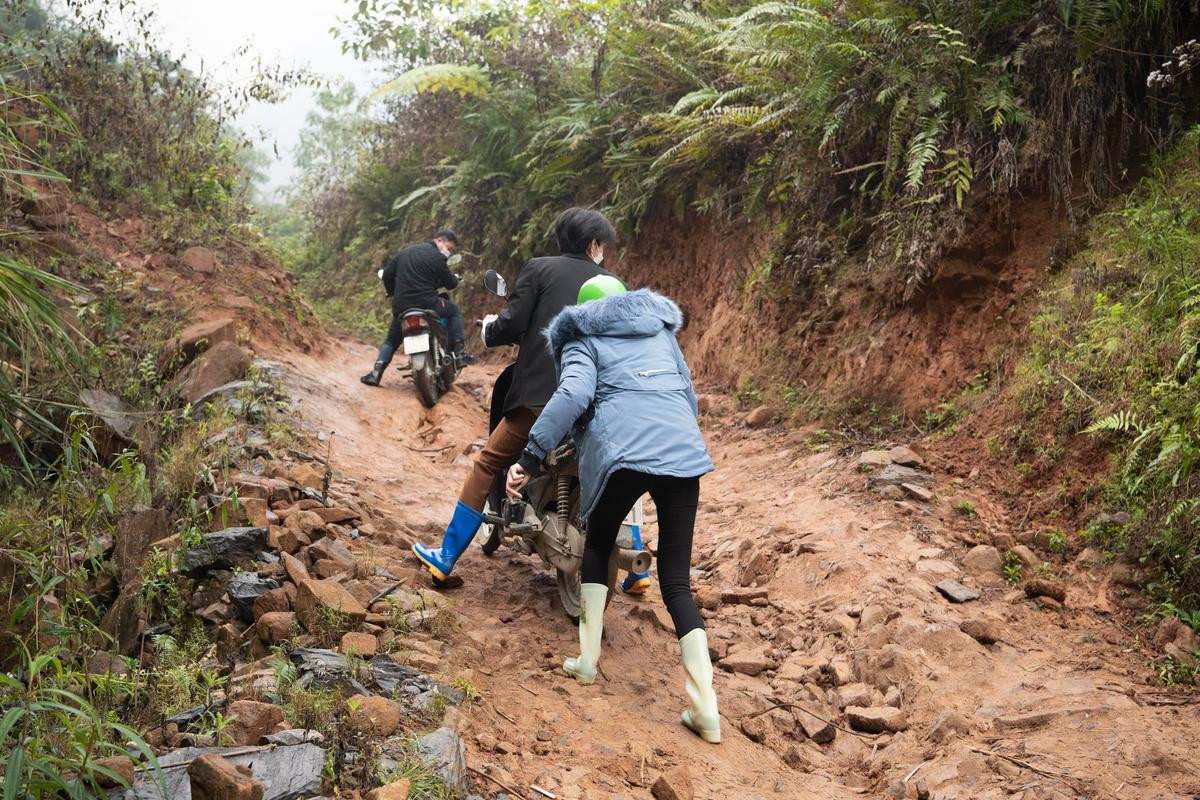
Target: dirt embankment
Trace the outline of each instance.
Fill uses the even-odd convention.
[[[812,284],[799,275],[759,276],[769,257],[769,234],[758,226],[743,225],[722,228],[700,219],[646,226],[664,234],[639,238],[615,267],[638,284],[650,285],[680,300],[690,320],[682,341],[697,375],[731,390],[745,379],[758,388],[791,387],[797,400],[823,397],[872,399],[914,415],[956,395],[981,374],[1006,368],[1008,351],[1023,342],[1029,298],[1052,261],[1063,223],[1047,199],[1031,199],[1006,207],[989,209],[976,215],[963,242],[941,259],[926,290],[909,303],[898,304],[896,285],[886,285],[888,277],[854,264],[843,267],[827,282]]]
[[[6,222],[12,229],[28,229],[38,260],[58,260],[63,278],[114,293],[129,322],[151,314],[176,327],[221,318],[237,318],[246,336],[258,343],[299,348],[306,351],[319,346],[322,338],[312,311],[300,293],[296,277],[274,257],[265,241],[255,242],[255,235],[248,232],[241,238],[198,231],[187,233],[167,232],[172,223],[166,218],[156,223],[117,209],[92,209],[63,190],[48,183],[33,181],[27,217]],[[88,293],[71,299],[82,308],[102,298]]]

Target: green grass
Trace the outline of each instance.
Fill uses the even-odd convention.
[[[1185,663],[1170,657],[1163,657],[1154,661],[1154,669],[1160,681],[1167,686],[1194,686],[1196,678],[1200,673],[1200,650],[1193,654],[1193,663]]]
[[[440,777],[435,770],[423,757],[414,743],[406,747],[397,767],[379,774],[379,779],[384,785],[404,778],[410,781],[409,800],[458,800],[459,794]]]

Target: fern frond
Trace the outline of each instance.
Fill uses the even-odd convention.
[[[669,112],[674,115],[682,115],[690,112],[695,109],[707,105],[718,98],[720,94],[715,90],[708,87],[690,92],[679,99]]]
[[[923,185],[925,172],[928,166],[937,155],[942,119],[940,116],[932,119],[927,123],[926,127],[911,140],[908,150],[906,165],[906,187],[911,191],[916,191]]]
[[[1112,433],[1127,434],[1136,433],[1140,435],[1146,431],[1133,412],[1122,410],[1097,420],[1082,431],[1086,434],[1103,433]]]
[[[457,93],[461,96],[485,96],[489,93],[490,83],[487,68],[475,65],[443,64],[434,64],[414,68],[378,88],[369,98],[373,100],[387,94],[397,94],[448,91]]]

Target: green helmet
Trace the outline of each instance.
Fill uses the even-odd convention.
[[[578,294],[577,303],[581,304],[589,301],[617,295],[625,294],[628,288],[618,279],[610,275],[598,275],[583,283]]]

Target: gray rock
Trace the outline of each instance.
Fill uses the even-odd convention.
[[[317,731],[302,729],[291,729],[268,735],[260,737],[259,744],[273,744],[283,746],[292,746],[306,743],[319,744],[323,743],[325,739],[324,735]]]
[[[259,553],[266,549],[266,532],[265,528],[241,527],[233,527],[214,533],[206,534],[199,543],[187,548],[179,570],[188,577],[199,578],[214,569],[231,569],[240,564],[255,561]]]
[[[876,489],[888,485],[900,487],[905,483],[917,486],[932,484],[933,476],[926,472],[895,464],[889,464],[877,474],[867,478],[867,489]]]
[[[93,424],[100,429],[95,443],[102,455],[113,455],[124,446],[136,441],[145,445],[150,443],[149,431],[138,412],[118,397],[104,390],[88,389],[80,392],[80,402],[90,413],[93,419]]]
[[[257,397],[264,397],[273,393],[273,386],[269,383],[238,380],[213,388],[198,398],[195,405],[201,405],[219,398],[228,402],[241,396]]]
[[[436,691],[453,705],[460,705],[465,699],[465,692],[458,688],[440,684],[427,674],[408,666],[400,665],[385,655],[377,655],[369,661],[366,673],[356,677],[350,674],[345,655],[330,650],[295,648],[288,654],[301,673],[300,684],[305,687],[339,688],[363,695],[379,694],[397,700],[406,698],[417,703],[423,695],[427,703]]]
[[[948,599],[952,602],[957,603],[963,603],[977,600],[980,596],[979,592],[953,580],[944,580],[936,584],[935,588]]]
[[[165,796],[156,781],[153,771],[140,771],[132,787],[111,790],[108,795],[109,800],[161,800],[163,796],[176,800],[192,800],[191,788],[187,766],[200,755],[213,754],[222,756],[235,766],[249,767],[253,777],[265,785],[263,800],[304,800],[320,796],[326,751],[314,744],[306,743],[293,746],[283,746],[246,753],[243,747],[227,747],[184,748],[172,751],[158,759],[159,767],[166,789]]]
[[[247,572],[240,572],[235,574],[229,583],[227,589],[230,599],[237,610],[239,617],[245,622],[250,623],[254,622],[253,608],[254,602],[258,597],[273,589],[279,588],[279,584],[275,580],[267,578],[259,578],[255,573]]]
[[[103,422],[110,432],[122,441],[131,442],[137,437],[139,430],[137,411],[115,395],[102,390],[87,389],[80,392],[80,401],[90,411]]]
[[[191,724],[199,720],[211,711],[218,710],[224,707],[225,704],[223,700],[219,705],[210,706],[204,705],[197,706],[179,713],[163,721],[163,726],[174,723],[181,731],[186,730]]]
[[[417,737],[416,744],[426,760],[449,786],[465,791],[467,778],[467,771],[464,745],[458,734],[448,727],[442,727],[432,733]]]

